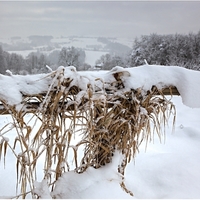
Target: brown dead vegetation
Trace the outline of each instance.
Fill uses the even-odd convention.
[[[174,124],[176,114],[175,107],[170,100],[165,97],[162,90],[158,90],[157,86],[153,86],[151,90],[145,92],[140,88],[124,92],[123,89],[124,85],[120,78],[120,74],[113,74],[116,80],[114,83],[106,83],[104,90],[98,91],[88,84],[87,90],[83,91],[75,85],[72,85],[72,79],[68,78],[64,78],[64,71],[59,74],[54,72],[51,74],[52,78],[56,77],[56,82],[49,86],[49,91],[44,94],[37,94],[32,96],[24,95],[22,103],[21,109],[8,105],[3,100],[4,111],[8,113],[12,116],[13,121],[1,128],[0,137],[0,159],[5,160],[8,149],[10,149],[16,159],[17,185],[17,189],[20,185],[21,197],[25,198],[29,188],[33,198],[38,197],[34,192],[34,181],[37,180],[37,166],[39,158],[43,157],[44,178],[48,181],[49,187],[53,190],[55,181],[65,172],[69,171],[69,165],[68,161],[69,149],[73,149],[74,154],[75,170],[78,173],[82,173],[89,167],[100,168],[108,163],[112,162],[112,158],[116,151],[120,152],[123,157],[122,161],[116,167],[122,176],[121,187],[127,192],[133,195],[133,193],[127,189],[124,183],[123,177],[127,164],[133,159],[139,151],[139,147],[142,142],[148,142],[152,140],[155,133],[160,139],[165,135],[164,128],[171,114],[174,116]],[[6,138],[7,133],[15,128],[16,137],[12,145]],[[82,134],[82,139],[75,145],[71,145],[71,139],[78,134]],[[80,163],[78,160],[78,147],[84,146],[84,153]],[[26,117],[29,113],[33,113],[27,122]],[[167,92],[172,94],[172,89]]]

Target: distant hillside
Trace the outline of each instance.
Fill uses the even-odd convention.
[[[124,38],[123,40],[116,38],[93,37],[80,37],[76,36],[66,37],[61,36],[56,38],[52,36],[48,36],[32,35],[27,38],[17,37],[13,37],[9,39],[4,40],[0,39],[0,44],[6,52],[7,51],[15,51],[32,50],[36,50],[41,51],[41,49],[42,45],[45,49],[56,50],[60,49],[63,47],[69,47],[73,46],[77,48],[81,48],[84,50],[104,51],[119,54],[124,53],[131,50],[130,46],[131,46],[130,42],[129,40]]]
[[[118,55],[123,55],[131,51],[131,48],[125,45],[121,44],[117,42],[109,42],[104,48],[104,49],[108,49],[111,53],[114,53]]]
[[[53,39],[53,36],[43,36],[37,35],[33,35],[28,37],[34,47],[35,46],[47,45],[51,43],[51,39]]]

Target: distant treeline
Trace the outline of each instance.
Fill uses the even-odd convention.
[[[62,48],[60,51],[56,50],[52,52],[48,55],[43,54],[38,51],[39,52],[33,52],[29,54],[25,59],[24,57],[20,55],[15,53],[9,53],[3,50],[1,46],[0,47],[0,73],[5,75],[6,71],[6,70],[10,70],[13,74],[33,74],[44,73],[48,72],[46,65],[50,66],[53,70],[57,68],[57,67],[61,65],[66,66],[72,65],[76,67],[78,71],[79,70],[85,70],[92,67],[86,64],[85,63],[85,53],[82,49],[71,47],[66,48]]]
[[[110,50],[110,54],[112,54],[112,53],[119,56],[119,55],[122,56],[126,55],[128,51],[129,53],[130,51],[132,49],[127,46],[117,42],[112,42],[109,40],[113,38],[108,38],[100,37],[96,40],[99,42],[106,44],[106,46],[104,48],[105,51],[109,49]]]
[[[28,37],[28,41],[24,40],[20,37],[11,37],[11,41],[13,41],[9,44],[1,42],[0,43],[0,44],[5,51],[19,51],[30,50],[34,50],[34,47],[38,45],[40,46],[44,45],[49,46],[45,48],[48,48],[50,51],[50,48],[54,48],[60,46],[57,44],[52,44],[51,41],[53,38],[53,36],[41,36],[33,35]]]
[[[200,70],[200,31],[196,34],[192,33],[185,35],[180,34],[164,35],[153,34],[149,35],[143,35],[139,38],[136,38],[133,44],[133,48],[127,53],[127,48],[122,45],[120,50],[126,51],[126,53],[109,53],[100,57],[96,62],[96,67],[105,70],[109,70],[118,65],[124,67],[134,67],[145,64],[146,61],[149,64],[166,65],[171,66],[175,65],[184,67],[189,69]],[[48,55],[43,54],[39,52],[31,53],[25,58],[15,53],[9,53],[3,50],[3,49],[0,45],[0,73],[5,74],[7,68],[15,74],[29,74],[44,73],[49,70],[44,66],[49,65],[54,71],[59,65],[67,66],[71,65],[75,66],[79,70],[86,70],[91,69],[91,66],[85,63],[85,51],[81,49],[73,47],[64,47],[60,50],[54,50]],[[112,46],[114,48],[119,43],[113,43],[108,40],[104,38],[97,39],[102,42]],[[50,37],[46,39],[50,39]]]
[[[190,69],[200,70],[200,31],[196,34],[192,33],[185,35],[180,34],[166,35],[150,34],[152,35],[144,35],[139,38],[136,38],[134,42],[132,52],[130,58],[130,66],[138,66],[144,63],[144,58],[150,64],[168,65],[169,66],[176,65],[184,67]]]
[[[170,66],[181,66],[189,69],[200,70],[200,31],[196,34],[191,33],[187,35],[176,34],[170,35],[160,35],[156,34],[146,35],[142,35],[141,37],[134,40],[133,47],[129,54],[125,56],[113,55],[108,54],[104,55],[97,61],[97,65],[106,70],[112,69],[114,66],[119,65],[123,67],[134,67],[142,65],[146,62],[149,64],[163,65]],[[100,38],[100,41],[105,43],[109,42],[104,38]]]

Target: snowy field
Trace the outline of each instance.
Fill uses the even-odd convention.
[[[148,144],[145,150],[145,143],[140,146],[140,152],[136,155],[135,160],[128,164],[125,173],[125,183],[128,189],[132,191],[134,195],[133,197],[123,191],[119,184],[121,180],[120,176],[117,172],[117,167],[121,160],[121,156],[116,152],[112,162],[104,167],[98,169],[88,168],[87,171],[81,174],[77,174],[72,171],[67,172],[56,182],[54,191],[50,193],[44,181],[42,181],[40,172],[37,177],[36,192],[43,198],[57,198],[64,199],[71,198],[75,199],[82,198],[110,198],[114,199],[145,198],[165,198],[169,199],[182,198],[200,198],[200,147],[200,107],[199,82],[199,72],[192,71],[177,67],[151,66],[146,65],[137,68],[125,69],[118,67],[109,72],[101,72],[105,80],[110,80],[113,73],[121,71],[124,75],[124,84],[127,88],[131,87],[143,86],[143,88],[147,88],[153,85],[167,85],[171,83],[177,86],[181,96],[173,96],[172,100],[176,107],[177,115],[174,133],[172,130],[172,120],[167,128],[165,137],[163,137],[161,143],[156,135],[152,141]],[[48,84],[42,79],[39,83],[39,75],[27,77],[19,76],[14,76],[10,77],[1,75],[0,86],[0,97],[11,101],[7,101],[12,105],[13,102],[21,102],[20,91],[25,91],[31,93],[31,88],[39,92]],[[6,156],[5,169],[3,158],[1,158],[0,167],[0,198],[9,198],[15,196],[16,178],[16,164],[12,152],[8,151]],[[71,76],[78,81],[82,80],[84,82],[77,82],[83,87],[87,82],[77,75],[78,72],[69,71],[72,67],[66,68],[66,75]],[[9,115],[0,115],[0,128],[12,120]],[[92,81],[96,72],[91,73],[85,72],[81,74],[86,76]],[[15,139],[15,135],[12,131],[6,134],[10,142]],[[43,160],[41,160],[37,168],[42,172],[43,168]],[[7,88],[3,87],[6,82]],[[100,76],[100,72],[96,75]],[[37,80],[36,84],[34,79]],[[29,84],[30,80],[32,84]]]
[[[92,66],[95,66],[97,60],[101,58],[101,56],[106,54],[110,52],[96,51],[92,51],[86,50],[85,53],[86,54],[85,63],[86,63]]]
[[[97,38],[93,37],[67,37],[63,38],[61,37],[59,38],[54,38],[50,41],[53,43],[59,44],[59,48],[55,48],[50,51],[46,51],[42,50],[41,51],[42,47],[47,47],[46,45],[44,46],[38,47],[40,46],[34,47],[34,49],[33,50],[13,51],[8,51],[8,53],[15,53],[19,55],[23,56],[23,58],[26,58],[30,53],[39,51],[39,52],[44,54],[48,56],[52,51],[56,50],[60,50],[64,47],[70,47],[72,46],[76,48],[82,48],[85,52],[86,55],[85,62],[86,63],[92,66],[95,66],[95,62],[103,55],[110,53],[103,48],[107,45],[103,43],[98,41]],[[110,39],[111,42],[115,42],[123,44],[128,46],[132,48],[133,41],[131,39],[121,38],[113,38],[115,39]],[[8,44],[13,44],[16,42],[31,42],[26,38],[22,38],[16,41],[12,41],[11,39],[0,38],[0,42],[4,42]]]
[[[67,46],[74,46],[76,48],[81,48],[85,49],[92,45],[93,47],[93,45],[97,45],[102,46],[102,48],[106,45],[102,43],[97,41],[97,38],[91,38],[87,37],[89,38],[73,37],[68,37],[66,38],[55,38],[51,40],[51,42],[60,44],[62,47]]]

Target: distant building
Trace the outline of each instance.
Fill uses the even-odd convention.
[[[98,70],[96,71],[102,70],[103,66],[103,64],[101,63],[97,64],[96,64],[93,69],[94,70]]]

